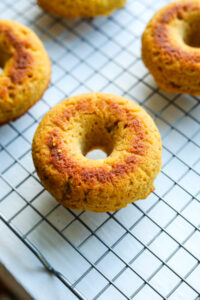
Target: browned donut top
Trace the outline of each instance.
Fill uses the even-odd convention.
[[[87,185],[93,185],[94,182],[104,183],[109,181],[112,182],[118,178],[134,170],[135,166],[142,161],[142,158],[145,154],[148,147],[144,125],[138,116],[136,116],[135,112],[130,110],[125,105],[120,105],[113,101],[104,100],[93,102],[88,99],[80,99],[75,105],[69,108],[67,107],[63,108],[52,120],[56,126],[50,132],[46,139],[46,143],[50,151],[50,159],[55,168],[61,173],[73,178],[77,183],[82,182],[87,183]],[[121,159],[114,161],[111,165],[106,163],[106,158],[103,165],[99,166],[90,166],[82,165],[80,160],[75,159],[72,155],[69,154],[63,138],[63,132],[66,127],[66,123],[74,122],[78,114],[83,118],[89,114],[94,116],[95,119],[97,114],[103,111],[105,111],[107,116],[109,113],[112,122],[106,130],[112,130],[113,126],[119,126],[119,122],[125,131],[124,139],[127,139],[126,144],[126,148],[127,154]]]
[[[161,51],[162,55],[166,55],[171,58],[178,60],[182,60],[186,63],[194,64],[200,61],[200,52],[198,48],[192,48],[185,44],[183,48],[181,44],[177,44],[177,40],[173,37],[172,39],[171,28],[172,23],[174,27],[179,26],[179,25],[173,22],[178,21],[181,25],[181,21],[186,27],[189,21],[190,23],[190,17],[195,17],[196,13],[200,16],[200,1],[193,0],[195,1],[182,1],[173,3],[162,9],[155,16],[150,23],[149,26],[151,29],[153,41],[153,46],[155,46],[155,54],[157,54],[156,50],[157,51]],[[183,32],[184,30],[185,27],[182,28]]]
[[[10,54],[13,58],[13,62],[11,67],[9,69],[8,75],[13,83],[16,84],[22,82],[27,73],[31,66],[33,59],[32,53],[27,50],[30,46],[31,48],[30,42],[16,35],[11,27],[0,24],[0,34],[2,37],[2,39],[6,44],[9,50]]]
[[[47,87],[50,79],[51,71],[51,66],[50,61],[41,41],[33,31],[24,25],[8,20],[0,20],[0,66],[2,69],[0,76],[0,125],[16,119],[22,115],[34,104],[39,100]]]
[[[125,173],[127,173],[133,169],[135,165],[138,161],[138,159],[135,155],[131,155],[125,158],[124,162],[118,162],[114,163],[110,171],[106,166],[91,168],[87,168],[80,165],[79,162],[74,160],[68,156],[64,143],[63,143],[61,134],[55,129],[51,134],[48,145],[50,149],[51,156],[51,160],[56,169],[63,174],[67,174],[72,177],[78,181],[86,182],[92,184],[96,181],[103,183],[107,181],[111,181],[117,176],[121,176]]]

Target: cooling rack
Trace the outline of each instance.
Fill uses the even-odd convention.
[[[48,270],[62,282],[71,293],[71,299],[138,299],[142,300],[151,299],[199,299],[200,293],[200,126],[199,120],[200,110],[199,98],[191,96],[165,93],[159,89],[143,64],[140,57],[141,45],[141,36],[146,24],[155,11],[170,1],[163,0],[129,0],[124,9],[117,11],[107,18],[66,20],[52,16],[42,11],[33,0],[1,0],[0,5],[0,18],[15,20],[32,28],[41,38],[52,60],[52,80],[49,88],[41,100],[22,117],[16,121],[0,127],[0,219],[38,258]],[[89,212],[69,210],[59,205],[41,185],[34,168],[31,156],[31,143],[34,132],[41,118],[50,108],[68,96],[93,90],[114,93],[130,98],[144,107],[154,119],[162,135],[163,147],[163,168],[155,183],[156,190],[145,200],[138,201],[125,208],[113,213],[98,214]]]

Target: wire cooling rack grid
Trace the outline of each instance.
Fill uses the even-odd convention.
[[[199,98],[165,93],[158,89],[151,76],[143,65],[140,58],[140,38],[146,24],[154,12],[170,1],[142,0],[129,0],[125,8],[116,12],[107,18],[98,18],[91,20],[70,20],[60,19],[43,12],[33,0],[3,0],[0,4],[0,12],[1,18],[11,19],[26,24],[40,36],[52,60],[52,83],[42,99],[20,119],[7,125],[0,127],[0,218],[38,257],[48,269],[56,275],[71,291],[71,299],[152,299],[199,299],[200,291],[200,169],[200,125],[199,121],[200,109]],[[68,210],[58,204],[42,187],[35,172],[31,157],[31,143],[34,132],[42,116],[54,105],[68,96],[93,90],[108,92],[126,96],[138,102],[152,115],[161,132],[163,141],[163,169],[156,182],[156,190],[146,200],[136,202],[121,210],[114,213],[97,214],[89,212]]]

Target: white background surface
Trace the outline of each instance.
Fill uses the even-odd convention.
[[[41,38],[52,60],[52,82],[44,97],[20,119],[7,125],[0,127],[0,214],[38,248],[55,269],[59,270],[86,299],[124,299],[128,298],[139,299],[196,299],[200,293],[200,231],[200,127],[199,120],[200,110],[199,99],[195,97],[165,93],[158,89],[153,79],[141,62],[140,55],[140,36],[153,13],[169,1],[145,0],[141,1],[129,0],[125,8],[116,12],[107,18],[102,17],[91,20],[68,20],[56,18],[42,11],[33,0],[2,0],[0,4],[0,18],[11,19],[25,24],[34,30]],[[98,214],[87,212],[68,210],[58,204],[41,186],[34,169],[31,156],[31,141],[38,123],[44,114],[58,102],[69,96],[94,90],[114,93],[125,96],[139,103],[151,114],[160,130],[163,141],[163,169],[156,182],[156,190],[144,201],[139,201],[113,214]],[[9,268],[37,299],[47,299],[47,293],[53,294],[54,299],[75,299],[66,287],[47,274],[35,257],[22,247],[5,226],[0,223],[1,248],[0,257]],[[43,282],[44,293],[38,293],[41,289],[41,282]],[[19,249],[15,258],[12,250]]]

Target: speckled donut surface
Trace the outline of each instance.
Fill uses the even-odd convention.
[[[126,1],[127,0],[71,0],[57,0],[53,1],[45,0],[37,0],[40,7],[49,12],[58,16],[70,18],[85,17],[93,17],[101,15],[106,15],[110,14],[113,10],[118,8],[122,8]]]
[[[163,8],[155,14],[148,24],[144,32],[142,39],[142,57],[146,66],[152,74],[159,87],[165,91],[190,94],[195,95],[200,95],[200,23],[200,0],[188,0],[186,1],[180,1],[172,3]]]
[[[46,114],[37,128],[33,141],[32,151],[34,163],[38,174],[44,186],[60,203],[69,208],[89,210],[99,212],[113,211],[125,206],[133,201],[146,198],[154,189],[153,184],[155,179],[161,168],[161,140],[158,130],[150,116],[139,106],[133,102],[122,97],[109,94],[97,93],[89,93],[66,99],[57,105]],[[93,148],[101,148],[109,155],[104,159],[94,160],[88,159],[85,155]]]
[[[22,115],[33,105],[39,100],[47,87],[50,80],[51,70],[50,60],[40,40],[33,31],[24,26],[12,21],[0,20],[0,65],[2,69],[2,73],[0,75],[0,125],[16,119]]]

